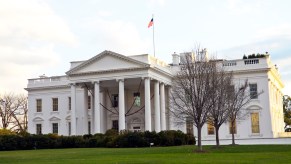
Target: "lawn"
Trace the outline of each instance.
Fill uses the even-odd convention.
[[[204,146],[205,153],[193,153],[193,150],[197,148],[193,146],[161,147],[143,148],[87,148],[65,149],[56,149],[34,150],[12,151],[0,151],[0,163],[11,164],[21,163],[22,164],[31,164],[35,163],[39,164],[54,163],[74,163],[78,164],[89,163],[112,163],[116,164],[129,163],[180,163],[253,163],[291,163],[291,145],[241,145],[237,146],[223,146],[222,148],[216,149],[211,146]]]

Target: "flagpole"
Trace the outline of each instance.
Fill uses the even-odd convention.
[[[154,30],[155,23],[154,20],[154,14],[152,14],[153,24],[153,44],[154,56],[155,58],[155,43]]]

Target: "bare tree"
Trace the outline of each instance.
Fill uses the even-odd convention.
[[[221,65],[217,65],[217,71],[213,72],[212,85],[214,89],[213,95],[210,96],[210,101],[214,102],[213,103],[213,106],[209,112],[208,119],[208,123],[215,127],[216,142],[216,146],[219,147],[220,143],[219,142],[219,129],[223,123],[225,123],[228,119],[229,115],[229,111],[227,107],[228,93],[229,92],[227,92],[232,85],[233,76],[232,72],[228,72],[223,69],[224,68],[219,66]]]
[[[14,112],[13,117],[14,118],[13,123],[14,127],[14,131],[19,132],[27,132],[28,118],[27,119],[28,114],[27,97],[26,97],[22,95],[18,95],[15,102],[15,108],[17,108],[16,112]]]
[[[235,87],[234,86],[229,89],[228,92],[227,104],[229,112],[229,117],[228,119],[230,123],[230,132],[232,136],[232,145],[235,145],[235,135],[234,135],[236,131],[236,121],[245,119],[245,117],[249,114],[247,110],[244,109],[244,108],[252,99],[252,97],[257,97],[263,93],[263,91],[257,92],[259,93],[252,94],[248,91],[248,87],[249,85],[247,80],[246,80],[243,85],[239,85]]]
[[[285,128],[289,125],[291,125],[291,108],[290,110],[291,106],[290,108],[291,104],[291,97],[287,95],[284,95],[283,98],[283,105],[284,119],[285,125],[284,129]]]
[[[196,56],[189,55],[185,55],[181,60],[180,70],[178,71],[173,80],[172,90],[171,97],[171,111],[176,119],[178,123],[185,123],[186,119],[192,121],[197,128],[198,136],[198,147],[200,151],[202,151],[201,134],[202,127],[207,120],[208,113],[213,106],[213,102],[209,101],[209,97],[214,94],[213,91],[213,87],[211,83],[213,76],[212,76],[216,71],[216,61],[208,61],[207,57],[203,54],[203,50],[198,47],[195,51]]]
[[[28,113],[27,104],[27,98],[23,95],[15,95],[11,93],[7,94],[2,95],[4,96],[0,96],[1,103],[0,108],[0,113],[1,125],[3,129],[8,129],[16,131],[16,132],[25,131],[27,130],[27,111]]]

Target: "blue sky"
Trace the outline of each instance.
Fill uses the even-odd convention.
[[[270,52],[273,63],[278,65],[285,86],[284,93],[291,95],[291,46],[291,1],[285,0],[184,0],[106,0],[89,0],[85,1],[75,0],[53,0],[41,1],[37,0],[19,1],[14,0],[8,1],[0,0],[0,78],[0,92],[22,92],[27,83],[27,78],[35,78],[43,74],[50,76],[63,75],[69,68],[69,61],[85,60],[105,50],[111,50],[126,55],[144,54],[146,53],[153,54],[152,41],[152,29],[148,29],[147,25],[154,13],[156,52],[156,57],[171,63],[171,54],[175,52],[179,53],[192,50],[198,43],[220,58],[233,59],[242,58],[243,54],[260,53]]]

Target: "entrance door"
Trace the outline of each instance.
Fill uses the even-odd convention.
[[[119,127],[118,120],[112,120],[112,129],[114,129],[118,131],[119,131]]]

